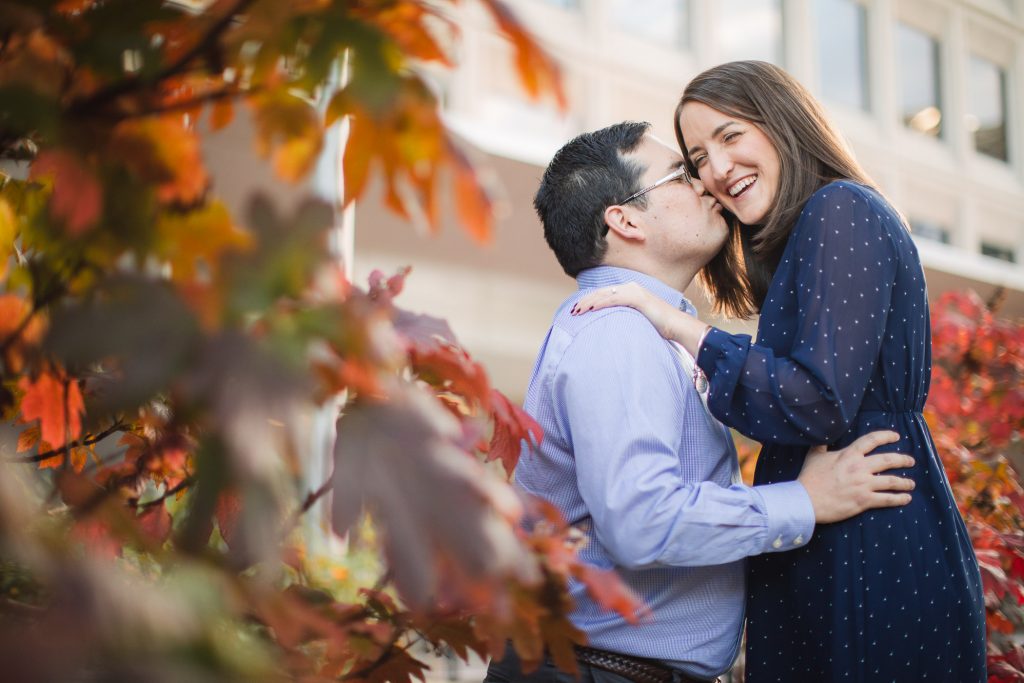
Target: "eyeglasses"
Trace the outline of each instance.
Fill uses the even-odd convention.
[[[658,180],[653,184],[638,191],[618,204],[622,205],[626,204],[665,184],[681,178],[688,184],[692,182],[692,178],[685,164],[682,164],[678,169]]]

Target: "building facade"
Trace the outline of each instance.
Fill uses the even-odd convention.
[[[972,288],[986,299],[1001,290],[1003,314],[1024,316],[1024,32],[1024,0],[515,0],[509,5],[563,68],[570,107],[560,113],[552,102],[530,103],[519,88],[511,64],[511,47],[494,32],[483,11],[469,2],[455,19],[462,34],[453,49],[458,68],[434,75],[446,118],[478,163],[500,208],[495,238],[489,247],[474,246],[451,219],[437,238],[420,237],[370,198],[356,210],[355,273],[362,280],[371,269],[413,265],[409,288],[401,300],[407,307],[447,318],[466,347],[484,362],[497,385],[515,397],[522,393],[554,308],[576,285],[560,271],[544,242],[530,200],[550,155],[572,135],[625,119],[652,121],[655,133],[671,144],[673,109],[685,83],[704,68],[732,59],[764,59],[788,69],[823,102],[865,168],[910,222],[926,268],[933,299],[946,290]],[[727,327],[752,329],[752,325],[708,318]],[[688,293],[700,309],[707,309],[702,293]]]

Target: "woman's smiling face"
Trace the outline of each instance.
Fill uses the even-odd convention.
[[[682,106],[679,123],[688,155],[706,189],[744,225],[759,225],[763,223],[778,194],[780,174],[780,162],[777,150],[765,133],[755,124],[747,120],[725,114],[703,103],[691,101]]]

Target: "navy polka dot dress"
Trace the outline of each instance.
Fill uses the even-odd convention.
[[[985,625],[981,582],[974,553],[922,414],[930,381],[930,333],[926,286],[917,251],[900,217],[875,190],[844,180],[826,185],[810,198],[792,232],[762,308],[756,345],[747,336],[710,332],[697,359],[711,381],[709,407],[720,420],[764,444],[754,477],[757,485],[796,479],[809,445],[845,446],[864,433],[888,428],[902,435],[902,441],[882,448],[913,455],[915,467],[897,472],[916,481],[912,504],[902,508],[870,511],[843,522],[817,526],[812,541],[801,549],[752,557],[749,563],[747,683],[819,682],[978,683],[985,681]]]

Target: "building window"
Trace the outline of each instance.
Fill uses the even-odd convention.
[[[981,246],[981,254],[1012,263],[1016,263],[1016,259],[1014,251],[1010,248],[1004,246],[982,241]]]
[[[829,100],[866,111],[870,109],[867,49],[867,11],[865,6],[855,0],[817,0],[817,12],[819,63],[821,70],[821,91],[823,96]]]
[[[715,27],[715,44],[720,50],[720,62],[752,59],[766,61],[782,65],[783,26],[781,0],[720,0],[715,3],[716,16]]]
[[[901,113],[904,124],[913,130],[934,137],[942,136],[942,116],[940,82],[940,45],[934,37],[917,29],[901,23],[897,30],[898,61]]]
[[[973,134],[975,148],[978,152],[1004,161],[1008,161],[1008,152],[1006,122],[1007,118],[1006,73],[1004,69],[988,60],[972,54],[969,66],[969,100],[967,104],[966,126]]]
[[[609,18],[612,29],[621,30],[666,46],[683,48],[689,46],[690,38],[690,0],[646,0],[642,2],[635,0],[611,0],[609,6]]]
[[[921,219],[910,219],[911,233],[917,237],[945,244],[950,244],[950,233],[948,229],[937,223],[932,221]]]

